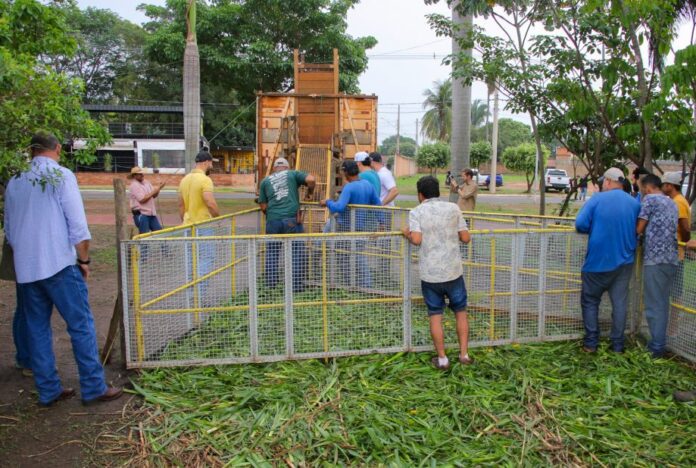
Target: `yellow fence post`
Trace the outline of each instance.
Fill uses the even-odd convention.
[[[236,257],[236,244],[235,240],[231,240],[231,263],[233,264],[231,272],[231,292],[233,296],[236,296],[236,263],[235,265]],[[236,217],[232,217],[231,226],[231,232],[234,237],[236,234]]]
[[[322,240],[322,304],[323,326],[323,341],[324,351],[328,353],[329,349],[328,326],[328,314],[327,281],[327,261],[326,240]]]
[[[141,294],[140,290],[139,265],[140,256],[137,246],[131,246],[131,264],[133,283],[133,299],[135,320],[136,336],[138,361],[144,361],[144,339],[142,323]]]
[[[196,312],[194,312],[194,322],[197,326],[199,323],[199,314],[198,309],[200,305],[199,300],[199,286],[196,282],[198,275],[198,254],[197,231],[196,227],[192,227],[192,239],[193,237],[192,246],[192,282],[197,285],[194,286],[193,295],[194,309],[196,309]]]
[[[489,336],[490,340],[495,340],[495,283],[496,261],[496,239],[492,237],[491,242],[490,261],[491,265],[490,286],[490,303]]]
[[[568,277],[570,269],[571,240],[571,236],[566,236],[566,252],[564,276],[564,285],[563,289],[566,290],[568,289]],[[567,294],[563,294],[562,311],[565,312],[567,308],[567,298],[568,300]]]

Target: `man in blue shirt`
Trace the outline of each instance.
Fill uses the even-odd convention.
[[[582,282],[581,303],[585,332],[583,351],[595,352],[599,344],[600,331],[598,321],[599,307],[603,293],[608,291],[612,304],[612,325],[610,337],[613,351],[623,353],[629,284],[634,262],[637,242],[636,227],[640,205],[633,197],[623,191],[624,175],[619,168],[610,168],[604,174],[602,185],[602,192],[594,195],[582,208],[576,218],[576,232],[589,234],[586,258],[582,270]]]
[[[354,159],[357,164],[360,172],[358,177],[361,179],[368,180],[372,185],[374,187],[377,194],[379,196],[381,189],[381,183],[378,174],[372,169],[371,164],[371,160],[367,152],[357,152]]]
[[[33,158],[29,170],[20,174],[9,182],[5,196],[5,233],[14,253],[14,263],[19,295],[24,310],[32,370],[39,396],[39,404],[46,406],[75,395],[74,389],[63,387],[57,372],[52,344],[51,316],[54,305],[66,322],[79,372],[81,395],[84,404],[117,399],[122,395],[122,389],[106,386],[103,368],[99,360],[94,322],[88,301],[85,279],[89,274],[89,241],[91,237],[87,225],[82,201],[74,174],[58,164],[61,146],[55,136],[45,133],[38,133],[30,140]]]
[[[344,186],[338,201],[333,201],[329,199],[321,201],[319,205],[328,207],[331,214],[338,213],[338,231],[344,232],[351,231],[351,214],[348,205],[369,205],[380,206],[381,202],[375,190],[367,180],[359,179],[359,171],[356,161],[345,160],[342,166],[342,171],[347,184]],[[374,213],[364,208],[356,208],[355,213],[355,231],[361,232],[375,230]],[[358,285],[365,288],[369,288],[372,282],[367,260],[364,255],[357,253],[356,259],[358,274]],[[350,241],[341,241],[338,247],[339,251],[349,249],[359,253],[365,249],[365,240],[352,240]],[[348,256],[342,253],[341,269],[347,271]],[[350,248],[354,242],[354,249]]]

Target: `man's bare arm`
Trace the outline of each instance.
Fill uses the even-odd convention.
[[[181,221],[183,221],[185,213],[185,204],[182,196],[179,193],[178,202],[178,206],[179,214]]]
[[[466,244],[470,242],[471,238],[470,234],[468,230],[463,230],[458,232],[458,237],[461,242]]]
[[[399,193],[397,188],[393,187],[387,194],[382,204],[384,206],[388,205],[391,202],[397,197]]]
[[[648,223],[647,220],[643,219],[638,219],[636,230],[637,234],[640,235],[644,233]]]
[[[75,245],[76,252],[78,261],[78,267],[80,268],[82,276],[86,279],[88,278],[90,272],[89,265],[85,264],[81,264],[80,261],[84,262],[90,260],[89,255],[89,240],[84,240]]]
[[[680,236],[685,242],[690,240],[691,237],[689,221],[687,218],[680,218],[678,221],[678,228],[680,235]]]
[[[212,192],[203,192],[203,198],[206,205],[207,206],[212,217],[217,217],[220,215],[217,203]]]

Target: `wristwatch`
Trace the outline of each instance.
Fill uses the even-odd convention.
[[[88,258],[87,260],[82,260],[78,258],[77,259],[77,263],[81,265],[89,265],[91,261],[92,260]]]

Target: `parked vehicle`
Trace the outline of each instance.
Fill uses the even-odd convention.
[[[545,191],[547,192],[553,189],[558,191],[568,193],[570,189],[570,179],[567,174],[565,170],[550,168],[546,170],[544,177],[545,177]]]
[[[693,178],[690,173],[686,173],[684,176],[682,187],[682,194],[686,197],[687,194],[689,189],[690,184],[693,183]]]
[[[482,187],[489,188],[490,182],[490,175],[479,174],[475,176],[477,182],[477,186]],[[503,186],[503,178],[502,174],[496,174],[496,187],[500,187]]]

